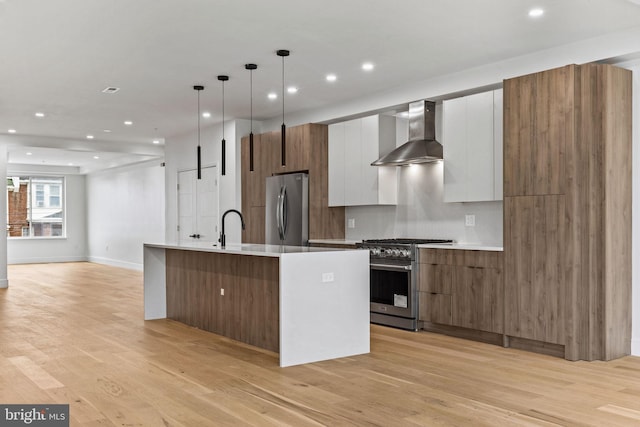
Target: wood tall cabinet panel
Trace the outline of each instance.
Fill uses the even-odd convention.
[[[564,194],[565,180],[565,157],[566,145],[575,137],[574,99],[576,65],[564,67],[504,81],[504,133],[503,137],[504,163],[504,196]]]
[[[248,216],[242,238],[243,242],[264,243],[265,223],[265,195],[266,177],[274,175],[297,172],[309,172],[309,239],[344,239],[344,207],[329,208],[328,203],[328,131],[326,125],[306,124],[286,129],[286,164],[282,167],[281,142],[281,132],[277,131],[254,135],[254,172],[249,171],[249,137],[242,138],[241,152],[242,170],[242,198],[243,212]]]
[[[272,133],[254,134],[254,170],[250,172],[250,161],[249,136],[242,138],[241,143],[241,169],[242,209],[245,216],[246,227],[242,234],[242,242],[264,243],[264,216],[266,177],[271,175],[276,166],[277,157],[274,153],[276,146],[275,137]]]
[[[551,195],[540,196],[507,197],[504,202],[505,228],[504,242],[505,246],[505,309],[506,317],[505,334],[512,336],[565,345],[564,317],[563,312],[565,297],[565,284],[566,247],[564,215],[565,207],[565,196]]]
[[[245,256],[178,250],[166,250],[167,317],[195,327],[229,337],[246,343],[277,352],[279,351],[279,258]]]
[[[504,81],[504,113],[504,226],[506,335],[564,345],[565,358],[572,360],[610,360],[630,353],[631,290],[631,71],[603,64],[587,64],[569,66]]]

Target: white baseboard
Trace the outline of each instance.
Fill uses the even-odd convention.
[[[640,338],[632,338],[631,345],[631,355],[636,356],[640,356]]]
[[[88,257],[82,256],[64,256],[62,257],[43,257],[21,258],[14,258],[8,259],[7,264],[11,265],[14,264],[23,264],[46,263],[52,263],[75,262],[86,262]]]
[[[101,257],[89,256],[88,261],[90,262],[128,269],[139,271],[143,271],[143,264],[139,263],[134,263],[126,261],[112,259]]]

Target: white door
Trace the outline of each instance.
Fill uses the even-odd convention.
[[[218,183],[216,167],[206,167],[201,169],[201,179],[197,180],[197,170],[191,170],[178,172],[178,233],[180,242],[195,241],[205,243],[216,244],[218,237]]]

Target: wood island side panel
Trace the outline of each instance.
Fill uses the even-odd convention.
[[[213,253],[182,250],[166,250],[166,271],[167,317],[192,326],[275,352],[279,352],[279,259],[275,257],[267,257]]]

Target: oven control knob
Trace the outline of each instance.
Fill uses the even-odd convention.
[[[409,258],[410,256],[410,250],[405,249],[401,251],[401,255],[404,257]]]
[[[370,250],[371,254],[375,256],[379,256],[381,252],[380,249],[381,248],[371,248]]]
[[[400,252],[401,252],[399,249],[395,248],[392,250],[392,254],[395,258],[396,257],[400,256]]]

